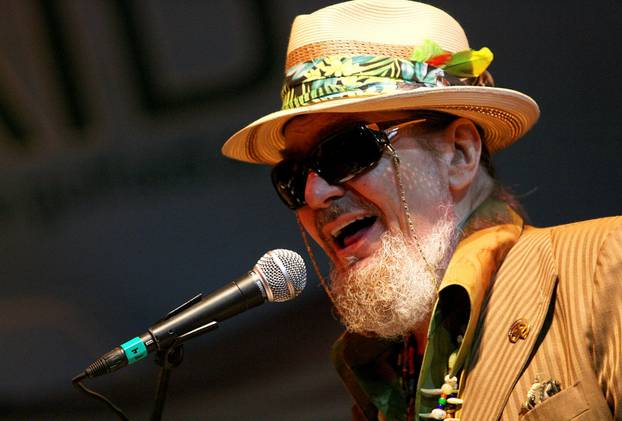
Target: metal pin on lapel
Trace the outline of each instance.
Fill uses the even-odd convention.
[[[523,340],[527,338],[530,330],[529,325],[527,321],[523,319],[517,319],[511,326],[508,332],[508,338],[511,343],[516,343],[519,339]]]

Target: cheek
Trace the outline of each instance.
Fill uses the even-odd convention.
[[[423,204],[438,202],[443,190],[443,184],[442,175],[437,162],[430,157],[424,152],[420,151],[407,150],[400,153],[399,173],[401,177],[401,181],[408,201],[414,211]],[[373,170],[356,180],[355,185],[358,192],[377,202],[378,206],[387,208],[397,201],[401,210],[401,203],[397,178],[395,172],[395,168],[392,158],[388,157],[382,160]]]
[[[437,203],[440,199],[444,199],[448,191],[448,178],[445,163],[435,156],[429,151],[417,147],[398,151],[401,157],[400,164],[400,171],[405,189],[410,201],[425,201],[429,203]]]
[[[443,170],[442,163],[431,158],[422,160],[417,164],[408,164],[400,166],[409,208],[414,218],[415,227],[421,235],[428,235],[438,220],[446,216],[450,205],[450,197],[447,180],[447,174]]]
[[[423,201],[428,202],[438,198],[441,191],[442,182],[441,178],[441,174],[438,167],[435,163],[421,160],[416,163],[411,160],[405,160],[400,165],[400,172],[404,188],[409,201],[419,202]]]
[[[355,190],[360,194],[372,200],[376,199],[381,201],[396,193],[397,191],[392,161],[387,158],[383,158],[373,169],[362,175],[354,179],[351,183]],[[382,206],[382,201],[375,205]]]
[[[447,189],[446,174],[443,176],[442,164],[432,157],[425,151],[414,149],[400,151],[399,173],[410,211],[414,218],[418,229],[426,230],[432,223],[438,219],[444,208],[441,204],[446,202],[448,196]],[[358,187],[359,191],[375,203],[383,212],[386,218],[386,223],[391,227],[396,221],[404,230],[404,212],[393,161],[389,156],[380,162],[378,166],[362,179]]]

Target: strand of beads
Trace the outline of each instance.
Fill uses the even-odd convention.
[[[437,406],[429,413],[423,414],[419,413],[419,417],[423,419],[430,419],[452,421],[460,421],[454,415],[458,408],[456,408],[464,403],[462,399],[457,398],[458,390],[458,381],[456,376],[450,376],[449,373],[452,373],[457,356],[458,350],[454,350],[449,357],[448,362],[448,373],[444,378],[444,382],[440,389],[421,389],[422,395],[430,397],[439,396]],[[460,346],[463,339],[461,335],[456,339]]]
[[[447,374],[444,379],[445,381],[441,388],[441,393],[438,402],[437,408],[433,409],[431,413],[433,419],[443,420],[444,419],[451,419],[456,410],[455,406],[462,404],[462,400],[457,398],[457,379],[455,376],[451,377]]]

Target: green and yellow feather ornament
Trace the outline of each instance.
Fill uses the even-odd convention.
[[[423,62],[442,69],[449,74],[458,77],[477,77],[485,71],[492,61],[494,56],[491,50],[487,46],[475,51],[471,49],[453,53],[444,50],[435,42],[431,40],[425,40],[422,45],[415,48],[410,57],[410,61]]]

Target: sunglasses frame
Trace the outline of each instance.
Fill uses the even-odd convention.
[[[307,177],[310,172],[314,172],[329,183],[334,185],[341,184],[375,167],[381,159],[386,147],[392,154],[396,154],[391,142],[400,129],[414,124],[418,124],[427,120],[426,118],[419,118],[400,123],[391,122],[386,129],[380,129],[378,123],[365,124],[361,123],[350,129],[331,135],[314,146],[306,158],[301,160],[291,159],[285,159],[274,166],[271,172],[271,179],[277,193],[286,206],[292,210],[296,210],[306,205],[304,198]],[[325,162],[319,156],[325,146],[337,141],[346,142],[360,142],[364,140],[369,141],[373,140],[376,147],[375,155],[366,161],[361,163],[353,162],[350,169],[345,176],[337,178],[331,176],[329,169],[321,163]],[[279,172],[287,171],[291,174],[287,177],[281,177]],[[291,170],[292,166],[298,166],[303,168]]]

